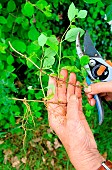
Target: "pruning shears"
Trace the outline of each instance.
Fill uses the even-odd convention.
[[[76,40],[76,45],[77,53],[79,57],[80,58],[85,55],[88,55],[89,57],[89,63],[83,67],[86,69],[86,70],[88,74],[87,78],[86,76],[86,81],[88,85],[93,84],[95,80],[99,80],[103,82],[107,82],[112,80],[112,64],[109,60],[105,61],[100,54],[96,49],[94,46],[92,41],[89,35],[88,31],[86,31],[84,38],[84,53],[82,50],[80,43],[80,33],[78,33]],[[96,105],[98,112],[99,121],[99,125],[101,125],[104,119],[104,111],[101,97],[98,95],[94,95],[94,97],[96,101]]]

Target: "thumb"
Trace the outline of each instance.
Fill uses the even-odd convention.
[[[112,81],[108,82],[101,82],[93,84],[92,84],[86,88],[85,89],[84,91],[87,93],[92,94],[97,94],[105,92],[112,92]]]
[[[76,95],[71,95],[73,96],[70,96],[67,107],[67,116],[66,114],[67,119],[72,120],[79,120],[79,101]]]

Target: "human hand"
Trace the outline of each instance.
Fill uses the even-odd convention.
[[[59,80],[55,78],[51,77],[50,77],[49,81],[49,85],[53,84],[55,87],[55,92],[54,96],[51,100],[47,101],[48,117],[50,126],[55,132],[56,133],[63,144],[65,148],[72,163],[77,170],[91,170],[89,169],[95,170],[99,168],[103,160],[97,149],[96,143],[94,139],[94,137],[90,129],[82,110],[82,101],[81,90],[79,82],[76,81],[76,75],[73,73],[71,73],[69,79],[68,86],[68,88],[66,83],[68,76],[68,74],[66,70],[62,70],[60,74],[64,77]],[[52,93],[52,89],[48,90],[48,95]]]
[[[100,82],[93,84],[92,84],[86,88],[85,87],[85,92],[88,98],[88,100],[91,106],[92,104],[92,106],[95,105],[95,98],[94,100],[93,95],[98,94],[100,94],[100,96],[105,98],[106,101],[108,101],[112,100],[112,81],[108,82]]]

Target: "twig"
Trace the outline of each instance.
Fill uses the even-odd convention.
[[[25,59],[30,61],[40,72],[44,74],[53,78],[54,78],[54,76],[51,75],[46,73],[47,72],[45,72],[35,64],[32,60],[27,57],[25,57],[27,56],[19,52],[14,48],[10,42],[9,40],[9,44],[13,51],[14,51],[21,56],[25,58]],[[77,85],[71,84],[73,83],[68,83],[68,82],[63,80],[58,77],[56,77],[55,76],[56,80],[61,81],[64,83],[67,83],[76,87]],[[66,35],[66,32],[69,28],[69,26],[63,35],[62,38],[64,35],[65,33]],[[58,73],[59,71],[59,69],[60,65],[58,68]],[[82,87],[81,88],[83,87],[78,85],[78,87]],[[61,40],[62,42],[62,39]],[[60,48],[60,50],[61,50],[61,49]],[[61,55],[61,52],[60,53]]]
[[[16,98],[10,98],[10,99],[19,101],[23,101],[24,103],[24,101],[31,102],[39,102],[43,103],[45,101],[39,100],[27,100],[26,98],[22,99]]]
[[[27,60],[31,62],[39,71],[49,76],[49,74],[48,74],[41,69],[29,58],[25,55],[19,52],[14,48],[10,42],[9,40],[9,44],[13,51],[14,51],[18,54],[23,57]]]
[[[72,23],[73,22],[71,22],[67,29],[65,31],[63,35],[62,36],[61,41],[60,39],[59,50],[59,56],[58,69],[58,78],[59,76],[60,69],[61,59],[61,55],[62,51],[61,53],[62,47],[62,43],[64,40],[63,39],[70,27]]]
[[[39,75],[40,83],[44,97],[45,98],[46,97],[43,86],[42,81],[42,73],[41,71]],[[42,61],[44,57],[44,54],[42,54],[42,57],[40,61],[40,68],[42,71],[43,62]],[[44,51],[44,49],[42,48],[43,53]]]

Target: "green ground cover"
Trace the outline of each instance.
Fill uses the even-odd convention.
[[[82,83],[86,75],[86,73],[82,67],[88,60],[87,56],[81,61],[79,61],[76,51],[75,41],[78,30],[82,33],[81,41],[83,44],[83,35],[85,30],[88,30],[95,45],[98,50],[104,58],[112,60],[112,43],[111,39],[112,35],[112,28],[108,22],[112,20],[112,3],[105,0],[99,1],[101,0],[81,0],[80,2],[77,0],[73,1],[67,0],[54,0],[56,1],[48,0],[40,0],[36,1],[32,0],[28,1],[18,0],[14,1],[3,0],[0,3],[0,100],[0,169],[7,170],[12,169],[31,170],[62,170],[60,169],[70,170],[74,169],[70,162],[66,153],[58,138],[52,131],[49,126],[48,121],[46,108],[43,102],[52,97],[53,96],[45,96],[48,88],[48,79],[50,74],[59,75],[60,69],[64,67],[70,72],[74,71],[77,75],[77,79]],[[104,122],[100,127],[98,124],[97,109],[89,105],[83,92],[83,109],[96,140],[100,153],[112,161],[112,114],[106,105],[104,105],[105,113],[105,118]]]

